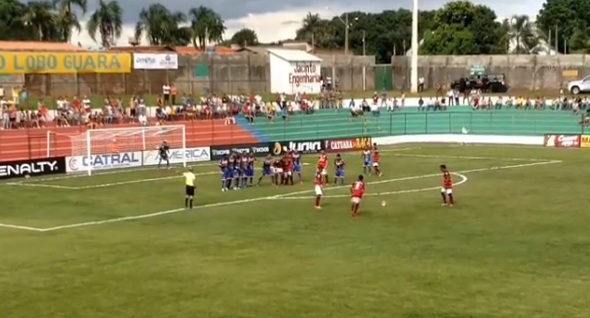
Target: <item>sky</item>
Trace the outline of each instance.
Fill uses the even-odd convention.
[[[221,15],[227,28],[224,38],[230,38],[234,33],[243,28],[253,29],[261,42],[272,42],[285,39],[293,38],[303,19],[308,12],[317,13],[324,18],[330,18],[343,12],[349,11],[379,12],[385,10],[404,8],[410,9],[412,5],[412,0],[373,0],[366,3],[362,1],[342,0],[338,2],[319,0],[301,0],[297,1],[281,0],[195,0],[191,1],[181,0],[167,0],[164,4],[170,9],[174,11],[188,12],[191,7],[206,6],[214,10]],[[516,14],[525,14],[534,18],[541,8],[543,1],[539,0],[473,0],[474,3],[486,5],[492,8],[500,18],[506,18]],[[154,1],[138,0],[118,0],[124,11],[124,25],[122,37],[117,41],[117,45],[122,46],[128,45],[128,39],[134,35],[134,28],[140,8],[149,6]],[[86,31],[82,30],[81,34],[73,34],[72,44],[81,43],[84,48],[99,46],[91,40]],[[420,0],[420,9],[428,10],[437,9],[443,6],[448,1],[436,0]],[[87,15],[80,18],[84,23],[90,13],[94,11],[94,5],[99,0],[90,0]],[[144,40],[142,44],[148,44]]]

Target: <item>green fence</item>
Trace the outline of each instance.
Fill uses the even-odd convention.
[[[261,136],[275,141],[355,137],[360,136],[382,136],[412,134],[460,134],[465,127],[471,134],[524,135],[541,135],[549,133],[566,134],[584,134],[588,129],[579,124],[581,116],[564,111],[531,111],[509,110],[476,111],[463,107],[449,110],[433,112],[419,111],[414,108],[396,112],[382,112],[380,116],[375,116],[368,114],[361,118],[351,118],[350,112],[346,110],[323,110],[311,115],[303,115],[293,116],[285,121],[270,122],[261,118],[254,123],[252,128]]]

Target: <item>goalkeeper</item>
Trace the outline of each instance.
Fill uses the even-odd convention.
[[[159,151],[159,155],[158,168],[160,168],[163,161],[165,161],[168,168],[170,168],[169,154],[170,150],[169,146],[166,140],[164,140],[160,146],[158,150]]]

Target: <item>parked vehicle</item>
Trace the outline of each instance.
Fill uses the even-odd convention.
[[[567,87],[570,92],[576,95],[581,93],[590,92],[590,76],[587,76],[583,78],[584,79],[569,82]]]

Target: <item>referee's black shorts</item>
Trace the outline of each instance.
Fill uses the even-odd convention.
[[[195,187],[193,186],[186,185],[186,189],[185,190],[186,196],[194,196],[195,194]]]

